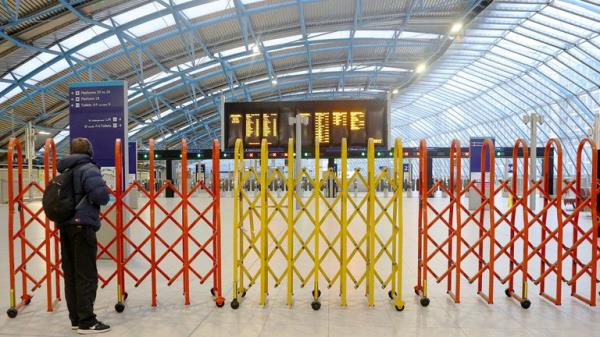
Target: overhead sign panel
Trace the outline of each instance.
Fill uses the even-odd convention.
[[[279,147],[287,147],[288,139],[294,137],[295,133],[294,127],[289,125],[289,119],[299,114],[308,118],[309,124],[302,126],[302,142],[304,147],[313,147],[316,140],[323,147],[340,147],[342,138],[347,138],[350,146],[366,146],[368,138],[373,138],[378,146],[387,146],[388,142],[387,136],[388,132],[387,105],[385,101],[377,100],[348,100],[340,101],[271,102],[225,103],[225,133],[226,147],[230,148],[234,146],[236,139],[242,138],[246,147],[258,147],[263,138],[267,139],[270,146]]]
[[[94,158],[101,167],[115,167],[115,140],[118,138],[122,140],[122,152],[124,156],[123,164],[124,168],[123,172],[127,172],[129,152],[128,147],[128,123],[127,84],[123,81],[107,81],[103,82],[94,82],[72,83],[69,88],[69,102],[70,138],[84,137],[90,140],[94,149]]]

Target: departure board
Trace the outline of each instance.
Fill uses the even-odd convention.
[[[232,148],[235,144],[235,139],[242,138],[245,147],[260,147],[261,139],[265,138],[270,146],[286,149],[289,138],[295,138],[295,125],[290,125],[290,118],[294,118],[298,114],[308,118],[309,123],[301,127],[303,147],[309,149],[313,147],[316,141],[324,148],[330,147],[339,148],[342,139],[346,137],[349,146],[358,147],[366,147],[369,138],[373,138],[378,146],[387,146],[388,129],[387,102],[380,100],[348,100],[344,101],[320,101],[225,103],[225,148]]]
[[[263,113],[262,116],[262,137],[267,139],[268,145],[278,145],[279,141],[279,132],[278,113]]]
[[[343,112],[335,111],[331,113],[331,122],[330,135],[331,139],[337,139],[348,138],[348,112],[344,111]]]
[[[315,140],[319,142],[319,144],[323,144],[328,145],[330,144],[330,112],[315,112]]]
[[[251,113],[245,115],[245,134],[244,138],[245,140],[245,144],[252,146],[260,145],[262,137],[261,136],[261,114],[257,113]]]

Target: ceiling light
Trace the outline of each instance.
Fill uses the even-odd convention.
[[[252,48],[252,50],[254,54],[258,54],[260,53],[260,49],[258,45],[256,43]]]
[[[394,88],[392,92],[393,95],[397,95],[399,91],[397,88]]]
[[[462,30],[463,26],[462,22],[456,22],[451,28],[450,33],[452,34],[456,34],[460,32]]]
[[[273,78],[271,82],[272,84],[273,85],[277,85],[278,83],[277,79],[275,77],[274,80]]]
[[[39,131],[38,134],[43,135],[50,135],[50,133],[45,131]]]
[[[418,65],[415,71],[417,72],[415,73],[422,73],[426,70],[427,66],[426,63],[422,63]]]

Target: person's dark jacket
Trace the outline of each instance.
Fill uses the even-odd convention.
[[[58,162],[57,169],[61,173],[68,169],[74,169],[73,174],[73,187],[75,194],[75,201],[78,206],[75,214],[73,218],[63,223],[57,224],[59,228],[64,228],[71,225],[85,225],[93,227],[97,231],[100,227],[100,206],[105,205],[109,202],[110,196],[107,186],[101,175],[99,167],[88,154],[72,154],[67,156]],[[86,200],[81,200],[86,196]]]

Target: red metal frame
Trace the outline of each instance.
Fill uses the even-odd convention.
[[[121,312],[124,308],[124,302],[127,297],[126,287],[127,279],[132,279],[136,288],[150,275],[151,283],[151,306],[157,306],[157,273],[164,276],[170,286],[181,274],[183,279],[184,299],[186,305],[190,304],[190,274],[197,276],[201,284],[212,276],[213,282],[211,291],[218,307],[222,307],[225,301],[222,295],[221,266],[220,191],[219,163],[220,153],[218,140],[213,143],[213,167],[212,188],[207,187],[204,180],[198,182],[188,191],[187,158],[187,143],[182,140],[182,187],[180,192],[169,180],[157,191],[155,184],[154,140],[150,140],[150,188],[146,189],[136,180],[124,189],[122,166],[123,157],[122,142],[118,139],[115,143],[115,187],[110,190],[115,202],[101,212],[101,219],[115,230],[115,236],[106,244],[99,243],[98,258],[105,256],[114,262],[115,269],[99,277],[101,288],[105,287],[115,280],[117,289],[117,311]],[[17,190],[9,183],[9,219],[8,223],[10,302],[9,316],[14,317],[21,307],[30,303],[32,296],[29,292],[29,282],[34,283],[31,292],[45,285],[48,311],[52,311],[56,301],[61,299],[60,279],[62,275],[60,265],[59,232],[44,215],[42,209],[32,210],[23,197],[32,189],[37,189],[41,194],[45,190],[36,182],[23,186],[23,160],[21,146],[17,139],[11,139],[8,148],[8,181],[12,182],[17,171]],[[55,143],[50,139],[45,143],[44,164],[44,187],[57,173]],[[157,232],[170,220],[182,233],[173,243],[166,240]],[[172,189],[181,199],[171,211],[161,204],[159,197],[167,188]],[[181,261],[181,268],[173,275],[168,274],[161,265],[167,255],[173,255]],[[41,258],[45,266],[44,276],[37,278],[28,272],[27,265],[36,257]],[[25,230],[33,224],[39,224],[44,229],[44,239],[39,243],[30,241]],[[138,190],[148,200],[136,210],[128,204],[127,199],[133,190]],[[138,276],[130,266],[131,261],[139,255],[149,263],[149,269]],[[147,229],[149,234],[138,245],[128,233],[131,228],[140,225]],[[194,265],[194,261],[203,254],[210,258],[212,266],[206,273],[200,273],[200,267]],[[207,224],[212,234],[207,238],[201,238],[193,234],[194,228],[199,228],[201,223]],[[191,200],[192,196],[204,190],[210,198],[206,206]],[[21,303],[16,303],[16,284],[18,274],[22,279]],[[160,242],[167,251],[157,258],[156,246]],[[164,220],[156,222],[156,209],[165,214]],[[150,245],[150,257],[143,251],[144,245]],[[15,229],[16,208],[18,212],[18,230]],[[182,255],[178,254],[175,249],[181,243]],[[111,220],[111,212],[116,212],[115,220]],[[149,211],[149,220],[144,217],[145,211]],[[125,253],[125,247],[131,248],[131,252]],[[17,240],[21,248],[16,251]],[[126,221],[125,214],[132,216]],[[177,221],[177,215],[181,215],[181,220]],[[209,211],[213,215],[207,218]]]
[[[526,141],[519,139],[514,146],[512,161],[515,173],[521,160],[523,164],[522,196],[518,194],[517,172],[512,176],[512,184],[507,180],[496,185],[495,172],[494,143],[487,139],[482,146],[482,168],[489,152],[491,169],[489,176],[491,184],[490,195],[485,195],[487,175],[482,173],[480,182],[471,181],[463,188],[455,182],[460,180],[460,143],[453,141],[450,159],[450,180],[448,186],[439,180],[428,190],[427,145],[423,139],[420,144],[420,166],[418,260],[418,280],[414,290],[421,297],[421,305],[428,306],[427,279],[430,273],[438,283],[447,280],[447,292],[456,303],[460,303],[460,287],[461,275],[470,283],[477,281],[477,293],[492,305],[495,280],[508,285],[505,294],[519,301],[525,309],[531,305],[527,297],[529,280],[539,286],[540,295],[556,305],[561,305],[561,289],[564,282],[571,287],[571,296],[592,306],[596,305],[598,247],[598,218],[596,200],[599,191],[598,180],[593,175],[590,195],[582,195],[582,159],[585,147],[589,145],[592,155],[591,171],[595,175],[598,168],[597,148],[588,138],[580,143],[577,156],[577,178],[563,186],[563,155],[561,145],[556,139],[551,139],[545,147],[543,180],[529,182],[529,156]],[[481,205],[472,212],[459,202],[469,189],[475,190],[482,200]],[[428,199],[439,189],[449,194],[449,202],[438,208]],[[575,193],[577,202],[574,211],[569,214],[563,210],[563,196],[569,192]],[[513,201],[507,210],[501,210],[496,204],[495,199],[505,189]],[[550,194],[550,172],[552,168],[553,150],[556,154],[556,170],[557,183],[555,196]],[[531,193],[540,193],[544,206],[539,210],[527,203]],[[448,229],[448,235],[436,241],[430,234],[432,228],[440,225]],[[469,242],[461,235],[467,227],[474,228],[480,232],[475,242]],[[587,298],[577,292],[577,282],[590,282],[590,294]],[[586,208],[592,211],[592,224],[584,226],[580,221],[580,215]],[[447,261],[445,270],[438,272],[431,268],[431,259]],[[475,270],[462,268],[466,259],[474,259],[478,262]],[[518,274],[521,278],[522,286],[520,295],[515,294],[515,278]],[[508,241],[495,237],[498,230],[511,232]],[[556,284],[553,296],[546,293],[546,284],[554,280]],[[564,232],[569,225],[572,230],[572,242],[565,242]],[[506,271],[496,269],[496,262],[507,261],[508,267]],[[570,275],[566,275],[563,269],[564,262],[571,262]],[[532,272],[530,266],[532,261],[539,262],[539,269]],[[530,238],[531,230],[539,230],[540,237]],[[547,220],[556,212],[556,224]],[[517,244],[523,248],[520,253],[516,251]],[[585,249],[589,250],[587,255],[580,253]],[[555,246],[553,254],[548,251]],[[454,287],[451,276],[454,272]],[[523,154],[519,160],[519,151]],[[590,256],[584,259],[581,255]]]

